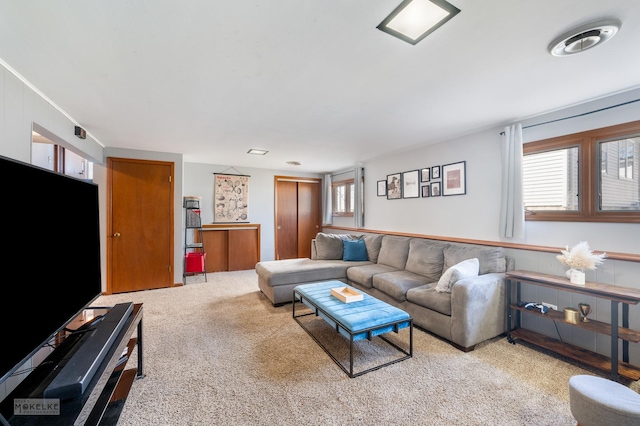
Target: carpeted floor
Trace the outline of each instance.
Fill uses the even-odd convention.
[[[134,383],[118,425],[352,425],[576,425],[569,410],[568,381],[572,375],[594,373],[521,344],[511,345],[503,338],[497,338],[477,346],[474,351],[466,353],[423,331],[414,330],[414,357],[351,380],[292,318],[291,304],[276,308],[259,292],[255,271],[209,273],[207,282],[201,277],[190,277],[187,286],[99,297],[95,304],[100,305],[130,301],[143,303],[144,377]]]

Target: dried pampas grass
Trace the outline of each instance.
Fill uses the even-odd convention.
[[[562,263],[568,266],[572,269],[586,269],[593,270],[604,261],[606,257],[606,253],[596,254],[590,249],[587,242],[580,242],[570,249],[567,245],[566,250],[561,250],[562,254],[557,256],[557,259]]]

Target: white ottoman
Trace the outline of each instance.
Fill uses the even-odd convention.
[[[573,416],[580,426],[587,426],[614,425],[618,426],[631,425],[640,425],[640,394],[625,386],[609,379],[588,375],[577,375],[570,378],[569,383],[570,408]]]

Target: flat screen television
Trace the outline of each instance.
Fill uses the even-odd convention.
[[[0,358],[0,384],[15,373],[17,369],[97,298],[101,293],[101,279],[98,189],[96,184],[57,173],[0,155],[0,204],[5,222],[0,241],[0,326],[3,332],[2,354]]]

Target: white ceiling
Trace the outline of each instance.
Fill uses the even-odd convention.
[[[315,172],[336,171],[394,152],[434,143],[640,86],[640,1],[632,0],[451,0],[462,12],[414,47],[375,28],[402,0],[120,0],[98,1],[74,0],[0,0],[0,58],[74,119],[104,146],[185,154],[184,161],[270,169]],[[616,38],[578,55],[560,58],[549,55],[547,45],[561,34],[584,23],[605,18],[621,19],[622,27]],[[245,153],[252,147],[270,151],[266,156],[252,156]],[[292,160],[303,163],[298,168],[284,164]]]

